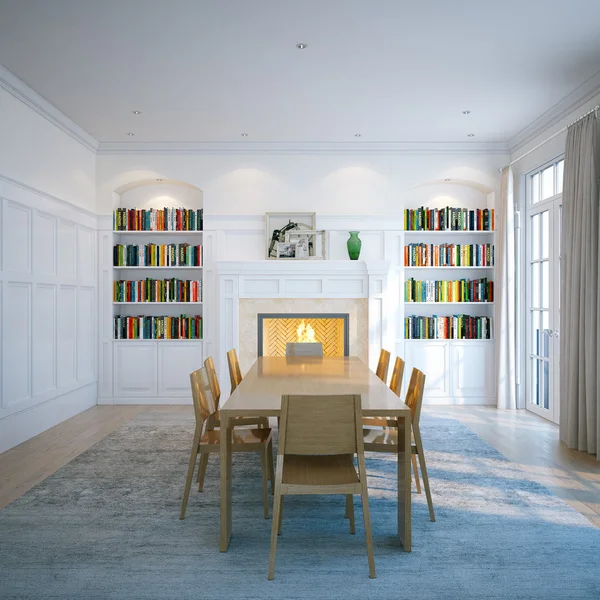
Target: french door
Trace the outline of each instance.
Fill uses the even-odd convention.
[[[548,191],[545,200],[540,189],[544,172],[538,173],[537,187],[535,180],[531,181],[533,197],[540,200],[530,204],[527,214],[526,244],[527,248],[526,280],[527,284],[527,355],[526,378],[527,382],[526,405],[528,409],[556,423],[559,419],[559,393],[560,387],[559,372],[560,266],[561,251],[560,246],[562,207],[562,172],[558,181],[556,175],[556,165],[551,165],[554,172],[554,183],[551,195]]]

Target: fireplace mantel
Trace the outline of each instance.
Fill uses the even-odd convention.
[[[390,317],[393,313],[389,299],[390,265],[389,261],[365,261],[291,260],[235,261],[216,261],[216,268],[218,279],[218,355],[220,359],[219,369],[222,382],[228,381],[225,357],[227,351],[232,348],[239,349],[240,321],[240,299],[311,299],[323,301],[326,308],[326,299],[368,299],[368,363],[375,368],[381,347],[393,347],[395,326]]]

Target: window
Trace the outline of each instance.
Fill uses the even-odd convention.
[[[564,160],[562,159],[543,168],[529,176],[530,181],[529,196],[531,205],[554,198],[558,195],[562,194],[564,165]]]

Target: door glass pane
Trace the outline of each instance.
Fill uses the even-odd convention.
[[[540,198],[540,174],[536,173],[532,178],[531,183],[531,200],[532,204],[537,203]]]
[[[543,170],[541,176],[542,181],[541,186],[541,199],[544,200],[554,195],[554,165]]]
[[[532,217],[531,222],[531,256],[532,260],[536,260],[540,258],[539,254],[540,246],[540,216],[541,215],[537,214]]]
[[[541,314],[542,322],[541,320],[540,339],[540,354],[541,356],[549,358],[549,347],[550,343],[549,324],[549,311],[545,311]]]
[[[556,193],[558,194],[562,193],[563,188],[564,170],[564,160],[559,161],[556,166],[557,174],[557,186]]]
[[[541,306],[543,308],[550,308],[550,293],[549,270],[549,261],[545,261],[541,263],[542,269],[542,280],[541,291],[542,289]]]
[[[542,252],[541,258],[548,258],[549,256],[550,239],[549,218],[549,211],[544,211],[541,215],[542,219],[541,226]]]
[[[535,311],[532,311],[531,316],[531,339],[532,343],[531,350],[531,354],[535,355],[539,355],[539,329],[540,323],[539,312]]]
[[[531,282],[532,288],[532,307],[536,308],[540,307],[540,263],[533,263],[531,268],[532,278]]]
[[[542,361],[541,363],[543,370],[543,406],[545,409],[549,409],[549,361]]]
[[[531,362],[532,384],[532,403],[539,406],[540,402],[540,381],[538,367],[538,360],[532,357]]]

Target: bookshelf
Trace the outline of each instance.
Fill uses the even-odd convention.
[[[407,207],[404,217],[404,243],[401,272],[402,314],[400,325],[407,365],[423,369],[427,374],[426,399],[429,404],[444,404],[450,402],[455,404],[488,403],[493,397],[494,349],[494,319],[495,241],[493,199],[470,191],[465,202],[460,196],[460,187],[455,185],[456,196],[449,205],[441,206],[434,201],[429,206],[417,204]]]

